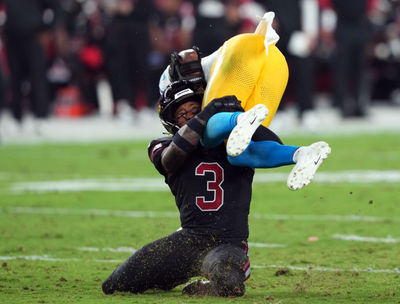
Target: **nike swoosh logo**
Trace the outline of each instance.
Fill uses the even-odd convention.
[[[315,161],[314,162],[315,165],[317,165],[321,158],[321,156],[319,156],[319,158]]]
[[[255,116],[254,119],[250,122],[250,126],[251,125],[255,122],[256,118]]]

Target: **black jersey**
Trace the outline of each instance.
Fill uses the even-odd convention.
[[[197,234],[211,234],[218,238],[229,239],[248,239],[248,217],[251,198],[252,181],[254,174],[254,168],[232,166],[228,161],[224,144],[212,149],[206,149],[199,147],[189,155],[184,163],[176,172],[171,175],[166,174],[161,164],[161,152],[173,141],[169,138],[161,138],[151,142],[148,150],[150,158],[158,171],[165,177],[165,181],[169,186],[175,198],[180,214],[182,228],[189,229]]]

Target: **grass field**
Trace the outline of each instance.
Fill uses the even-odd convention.
[[[179,221],[173,199],[147,157],[147,142],[132,142],[85,144],[8,145],[0,147],[0,303],[282,303],[400,303],[400,134],[331,136],[323,138],[309,137],[283,137],[286,143],[295,145],[308,144],[321,139],[328,141],[333,152],[317,172],[328,177],[335,173],[343,177],[343,181],[329,182],[317,180],[300,191],[293,192],[287,189],[285,180],[270,182],[263,181],[271,173],[278,177],[289,172],[291,167],[257,171],[250,216],[250,255],[252,266],[252,274],[246,285],[247,291],[244,297],[235,299],[193,298],[181,295],[182,285],[170,292],[149,291],[141,295],[121,294],[106,296],[101,293],[101,283],[113,270],[137,248],[179,228]],[[360,182],[346,179],[351,170],[360,170],[358,177],[368,175],[365,170],[376,170],[369,174],[379,179]],[[391,181],[379,181],[390,174],[398,177]]]

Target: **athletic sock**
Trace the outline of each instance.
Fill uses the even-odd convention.
[[[241,166],[246,166],[254,168],[271,168],[286,165],[294,164],[293,159],[293,154],[299,147],[296,146],[282,145],[274,141],[256,141],[258,142],[251,141],[249,145],[245,151],[241,154],[235,157],[228,156],[228,160],[232,165]]]

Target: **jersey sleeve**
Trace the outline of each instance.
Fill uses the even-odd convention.
[[[169,75],[169,68],[170,66],[168,65],[162,74],[159,81],[159,91],[160,95],[164,95],[163,94],[168,85],[172,82]]]
[[[154,140],[149,144],[148,149],[148,154],[151,161],[154,165],[157,170],[163,175],[167,174],[166,173],[161,163],[161,159],[162,151],[169,146],[172,141],[172,138],[170,138],[164,137],[166,138],[162,138]]]

